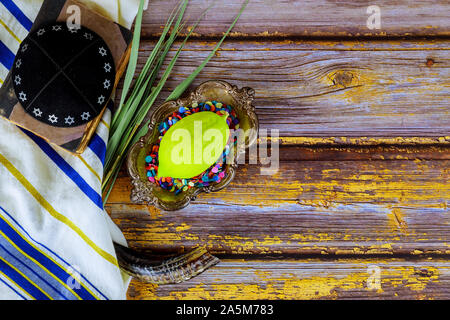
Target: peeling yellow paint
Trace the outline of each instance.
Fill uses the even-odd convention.
[[[180,232],[188,230],[192,227],[184,223],[181,224],[181,225],[175,228],[177,232]]]
[[[384,230],[382,220],[365,236],[351,228],[332,232],[321,232],[317,229],[310,232],[301,234],[297,232],[280,236],[269,234],[247,236],[235,233],[228,234],[212,233],[208,235],[193,232],[192,225],[182,222],[175,224],[166,222],[163,214],[157,218],[153,218],[145,226],[133,231],[139,234],[139,239],[153,245],[177,245],[188,242],[193,243],[202,242],[208,249],[237,253],[257,252],[262,253],[274,252],[285,246],[304,252],[308,251],[343,254],[390,254],[395,250],[391,247],[386,247],[386,242],[399,245],[404,241],[418,241],[439,240],[426,231],[419,234],[407,223],[411,210],[437,209],[443,212],[449,206],[445,200],[450,198],[450,186],[445,178],[449,176],[448,167],[433,167],[433,162],[416,160],[412,169],[409,161],[405,166],[401,163],[394,169],[387,164],[378,162],[376,166],[369,162],[360,164],[356,173],[350,170],[338,167],[324,168],[313,173],[309,168],[299,168],[300,179],[284,179],[287,168],[265,180],[251,176],[246,180],[241,182],[240,188],[258,188],[258,192],[239,193],[231,192],[227,189],[216,193],[202,195],[202,201],[220,201],[224,203],[274,209],[283,206],[290,206],[290,211],[296,207],[308,210],[318,210],[334,215],[356,213],[369,209],[386,222]],[[329,244],[337,241],[353,244],[350,248],[332,248]],[[422,175],[429,175],[431,171],[440,179],[418,179]],[[379,242],[374,247],[367,246],[359,248],[357,244],[365,242]],[[245,175],[248,168],[244,166],[240,174]],[[136,237],[133,233],[126,236]],[[374,238],[375,231],[379,236]],[[270,190],[269,194],[263,190]]]
[[[296,137],[287,137],[273,138],[269,137],[263,140],[272,141],[277,141],[282,145],[304,145],[308,146],[317,145],[343,145],[341,144],[349,145],[362,146],[385,145],[434,145],[432,144],[450,145],[450,136],[432,137],[344,137],[346,136],[338,137],[316,137],[298,136]],[[258,143],[263,142],[262,138],[258,139]]]
[[[224,281],[191,285],[187,284],[181,289],[172,289],[168,292],[164,290],[160,293],[160,287],[150,285],[145,292],[144,299],[175,299],[179,300],[190,299],[223,299],[227,300],[240,299],[318,299],[322,298],[335,299],[347,292],[365,292],[364,295],[376,297],[386,291],[393,292],[397,289],[408,290],[417,298],[433,298],[432,294],[424,292],[429,285],[439,283],[440,270],[435,267],[428,267],[421,269],[411,266],[391,266],[383,261],[366,261],[380,268],[380,280],[381,288],[373,288],[368,285],[370,274],[360,266],[341,275],[337,273],[329,276],[325,270],[322,275],[301,278],[297,272],[287,272],[259,269],[255,270],[243,268],[237,276],[236,283],[230,283],[230,279],[233,279],[234,269],[229,269],[231,275]],[[253,275],[258,280],[253,284]]]

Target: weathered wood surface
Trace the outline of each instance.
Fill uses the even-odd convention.
[[[239,254],[256,254],[279,253],[302,254],[450,254],[450,234],[448,201],[450,197],[450,160],[375,160],[385,156],[354,152],[334,161],[323,159],[326,153],[320,152],[314,157],[313,153],[302,152],[302,148],[280,148],[281,159],[279,171],[271,176],[262,176],[258,165],[246,165],[238,169],[237,176],[230,186],[220,192],[200,195],[188,208],[174,212],[163,212],[152,207],[129,204],[130,182],[126,175],[120,176],[110,197],[108,209],[115,221],[124,232],[132,247],[172,251],[204,245],[214,253]],[[449,157],[449,149],[445,148],[441,153],[441,157]],[[391,158],[408,158],[408,154]]]
[[[154,251],[162,253],[182,251],[202,244],[226,259],[221,264],[197,278],[179,285],[157,286],[132,281],[128,294],[129,299],[348,299],[356,298],[445,299],[449,297],[449,247],[448,200],[450,196],[449,147],[413,146],[330,147],[282,146],[280,150],[281,165],[278,175],[260,178],[258,165],[243,166],[232,185],[222,192],[202,195],[188,208],[175,212],[163,212],[153,207],[129,204],[130,183],[123,171],[111,195],[107,210],[123,231],[131,246],[144,252]],[[367,289],[368,265],[381,267],[381,290]],[[269,260],[272,256],[287,257],[277,261]],[[405,260],[396,258],[400,255],[412,257]],[[324,258],[301,259],[311,255]],[[297,257],[301,260],[288,260]]]
[[[220,264],[196,278],[182,284],[159,286],[132,281],[128,294],[130,299],[448,299],[450,295],[450,213],[448,205],[450,198],[450,78],[448,1],[322,1],[280,1],[252,0],[227,41],[194,82],[193,86],[210,79],[223,79],[236,85],[253,87],[256,92],[255,104],[262,128],[280,130],[280,169],[272,176],[261,176],[260,165],[242,165],[233,183],[222,192],[200,195],[188,208],[175,212],[163,212],[151,206],[130,204],[131,185],[125,171],[121,172],[106,208],[125,235],[130,245],[144,252],[173,253],[204,245],[223,260]],[[162,99],[205,58],[238,12],[243,1],[220,1],[209,11],[180,57],[163,93]],[[150,9],[145,13],[138,69],[142,66],[176,0],[150,2]],[[368,6],[373,4],[381,7],[381,30],[369,30],[366,25]],[[192,0],[187,11],[187,28],[212,1]],[[381,271],[381,290],[372,290],[367,286],[368,266],[378,266]]]
[[[240,87],[247,86],[254,88],[256,92],[255,105],[262,129],[280,129],[280,136],[303,137],[316,137],[319,141],[327,137],[337,141],[347,138],[363,137],[376,142],[385,138],[396,139],[410,137],[427,138],[437,143],[450,143],[450,110],[448,103],[450,92],[450,62],[448,41],[417,42],[391,41],[369,42],[344,41],[320,42],[287,41],[281,42],[256,42],[228,41],[214,58],[199,75],[193,86],[210,79],[220,79],[228,81]],[[162,97],[166,97],[170,91],[197,67],[214,46],[215,42],[191,41],[180,57]],[[144,42],[141,49],[138,70],[142,66],[152,47],[152,42]]]
[[[281,299],[450,299],[450,264],[448,260],[430,259],[423,260],[387,259],[353,259],[325,260],[313,259],[291,260],[224,260],[214,268],[196,278],[182,284],[160,286],[143,284],[135,281],[131,283],[127,296],[131,299]],[[377,267],[380,272],[380,288],[371,280]]]
[[[309,0],[301,1],[251,0],[247,8],[234,28],[232,35],[240,37],[265,37],[269,36],[278,37],[296,36],[309,37],[337,36],[341,37],[382,36],[412,36],[449,35],[450,25],[449,12],[450,6],[447,0],[418,1],[400,0],[393,1],[385,0],[375,2],[366,0],[362,1],[344,1]],[[196,31],[198,36],[222,36],[237,14],[244,0],[213,1],[209,0],[192,0],[186,12],[188,19],[187,27],[191,27],[205,9],[214,4],[208,12]],[[152,0],[144,17],[143,30],[143,36],[158,35],[178,0]],[[369,6],[374,4],[379,6],[381,11],[381,28],[370,30],[367,26],[367,20],[369,16],[366,11]]]

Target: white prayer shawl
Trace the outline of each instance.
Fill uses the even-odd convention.
[[[90,145],[82,155],[76,156],[51,145],[33,134],[18,127],[0,117],[0,299],[125,299],[129,278],[119,270],[113,245],[113,241],[126,245],[124,237],[103,208],[101,198],[101,180],[111,113],[107,109]],[[8,73],[8,59],[14,56],[21,42],[27,35],[43,1],[39,0],[0,0],[0,86]],[[140,0],[80,0],[85,4],[126,27],[130,28],[137,12]]]

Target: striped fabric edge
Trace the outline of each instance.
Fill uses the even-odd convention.
[[[98,174],[102,177],[103,175],[104,164],[104,160],[106,155],[106,146],[108,141],[109,135],[109,123],[111,119],[111,108],[112,100],[110,100],[104,113],[101,121],[96,130],[95,135],[93,139],[97,139],[102,140],[97,142],[92,139],[88,146],[82,154],[82,156]]]
[[[96,133],[95,132],[91,139],[91,141],[88,147],[95,153],[103,165],[104,165],[106,153],[106,144],[100,136]]]
[[[0,16],[9,29],[11,30],[20,41],[26,37],[31,29],[29,29],[22,25],[17,19],[13,13],[3,4],[1,0],[0,1]],[[25,11],[34,11],[32,12],[26,12],[22,9],[19,8],[25,16],[30,17],[30,20],[34,20],[38,12],[33,12],[35,11],[38,4],[34,4],[35,9],[27,10]],[[44,0],[27,0],[23,2],[29,3],[31,2],[42,1]],[[15,3],[20,7],[20,2],[16,1]],[[25,7],[29,8],[29,5],[25,5]]]
[[[78,158],[83,164],[92,174],[99,183],[102,183],[102,179],[97,171],[84,159],[83,155],[77,155]]]
[[[22,11],[16,4],[13,0],[0,0],[1,5],[7,10],[9,14],[13,16],[25,29],[26,31],[30,31],[32,27],[33,23]],[[0,40],[0,63],[8,70],[10,70],[13,64],[15,57],[15,55],[8,44]],[[11,29],[3,21],[2,25],[10,34],[14,34],[13,38],[20,43],[21,39],[17,35],[13,33]],[[3,82],[6,79],[2,79]]]
[[[84,152],[81,155],[89,164],[93,169],[95,171],[99,174],[100,177],[103,177],[103,165],[100,160],[97,156],[90,148],[86,148]]]
[[[68,227],[74,232],[92,249],[99,255],[112,264],[118,268],[118,263],[116,258],[101,248],[94,242],[76,225],[72,221],[62,214],[56,210],[38,191],[17,169],[4,155],[0,153],[0,162],[9,172],[38,203],[44,209],[52,216]]]
[[[16,4],[17,7],[21,10],[24,15],[28,17],[30,21],[34,22],[41,8],[44,1],[45,0],[13,0]],[[93,0],[96,1],[98,0]]]
[[[105,295],[88,281],[84,275],[83,275],[71,265],[66,262],[53,252],[32,238],[29,234],[4,208],[0,206],[0,223],[0,234],[8,241],[11,246],[9,246],[10,251],[16,250],[16,256],[20,254],[31,268],[33,265],[35,270],[42,270],[46,273],[40,276],[45,276],[45,281],[39,281],[39,287],[44,288],[49,286],[48,282],[52,283],[53,289],[66,299],[68,298],[87,299],[91,300],[98,299],[101,295],[104,299],[108,299]],[[69,279],[72,285],[67,284]],[[97,292],[96,295],[93,291]]]
[[[43,270],[36,269],[36,266],[32,260],[19,248],[7,237],[3,231],[0,231],[0,255],[23,272],[33,283],[50,297],[50,299],[58,299],[62,300],[73,299],[78,299],[76,295],[68,296],[66,292],[67,290],[54,282],[41,271]]]
[[[0,42],[2,42],[4,46],[8,48],[10,52],[9,55],[15,55],[15,52],[17,52],[23,39],[27,36],[28,32],[25,28],[18,23],[13,15],[0,3]],[[7,63],[5,59],[6,58],[2,58],[2,65],[8,70],[10,69],[5,67],[8,65],[11,65],[11,62]]]
[[[3,283],[5,287],[6,287],[13,292],[14,292],[16,297],[18,296],[19,297],[23,300],[29,300],[28,298],[21,293],[19,288],[15,287],[15,286],[13,283],[9,282],[2,278],[2,274],[0,274],[0,283]],[[1,286],[0,288],[1,290]]]
[[[31,140],[35,142],[40,149],[68,176],[89,199],[99,208],[103,210],[103,205],[102,196],[68,163],[50,144],[40,137],[25,129],[19,127]],[[107,109],[101,122],[88,147],[91,152],[93,152],[100,161],[99,165],[89,164],[89,162],[84,159],[83,155],[79,155],[78,158],[93,175],[101,184],[101,176],[106,153],[106,143],[102,137],[103,136],[108,137],[109,131],[107,123],[111,113],[109,109]],[[100,168],[96,170],[93,166]]]
[[[0,0],[0,1],[7,9],[17,20],[21,25],[29,31],[32,27],[33,23],[12,0]]]
[[[82,186],[86,195],[101,209],[103,209],[103,204],[100,197],[100,203],[98,199],[99,194],[87,182],[94,178],[101,183],[101,178],[106,152],[106,143],[109,132],[110,107],[108,104],[108,108],[97,129],[97,131],[88,147],[88,155],[85,159],[82,155],[77,158],[88,170],[93,176],[85,180],[65,161],[52,154],[54,157],[53,161],[59,162],[59,167],[62,167],[70,173],[65,172],[77,185],[78,187]],[[5,41],[0,40],[0,87],[10,68],[14,60],[14,46],[11,47],[12,39],[19,44],[26,34],[31,28],[33,24],[32,19],[27,18],[33,16],[33,12],[37,6],[38,0],[30,0],[30,4],[9,0],[0,0],[0,9],[16,19],[8,18],[4,21],[0,20],[0,30],[3,26],[10,38]],[[101,256],[109,262],[118,267],[117,260],[107,252],[102,250],[91,240],[74,224],[64,216],[55,210],[23,176],[9,161],[9,160],[0,153],[0,164],[3,164],[6,168],[38,202],[45,209],[55,218],[66,225],[73,230],[92,248]],[[41,252],[45,252],[67,268],[73,268],[67,262],[41,243],[34,241],[26,231],[16,222],[12,216],[8,217],[13,220],[15,225],[28,236],[23,239],[32,239],[35,244],[39,244]],[[90,285],[91,289],[96,292],[105,299],[109,299],[93,285],[85,276],[80,275],[83,280]],[[0,277],[1,282],[22,298],[26,299],[26,297],[19,293],[11,284],[11,283]],[[14,29],[9,29],[8,24],[12,22]],[[78,166],[74,164],[84,175],[85,170],[81,170]],[[98,161],[93,161],[92,157],[94,154]],[[3,9],[7,7],[7,12]],[[109,112],[109,117],[105,115]],[[49,144],[48,148],[53,148]],[[25,284],[29,285],[26,281]]]
[[[100,184],[102,183],[103,168],[103,164],[96,154],[89,148],[87,148],[84,153],[77,156],[78,158],[91,173]],[[107,108],[104,113],[100,123],[97,128],[96,133],[104,142],[105,146],[107,144],[107,140],[109,135],[109,122],[111,118],[111,112],[109,108]],[[94,154],[97,160],[99,161],[95,161],[89,154]]]
[[[26,294],[33,299],[40,300],[49,300],[52,298],[35,284],[18,269],[0,255],[0,275],[2,275],[11,281]]]
[[[10,37],[11,36],[19,45],[22,42],[20,38],[16,35],[14,31],[10,29],[6,23],[0,18],[0,25],[6,30]]]
[[[110,125],[103,119],[101,119],[100,123],[106,127],[109,132],[110,129]]]
[[[103,210],[103,205],[102,196],[88,184],[84,178],[60,155],[53,148],[50,144],[43,139],[28,131],[22,128],[19,129],[34,142],[40,148],[43,153],[47,155],[50,160],[76,184],[80,191],[82,191],[99,209]]]
[[[0,62],[5,68],[9,70],[12,67],[15,57],[14,53],[1,41],[0,42]]]
[[[36,250],[40,251],[44,255],[45,255],[67,273],[67,268],[74,269],[72,265],[59,255],[42,243],[34,239],[18,222],[13,216],[6,211],[0,206],[0,210],[8,217],[10,223],[14,225],[18,229],[19,229],[24,236],[30,244],[30,245],[34,246]],[[108,299],[108,297],[91,283],[82,273],[78,272],[82,279],[95,291],[105,299]]]
[[[6,68],[1,62],[0,65],[0,87],[1,87],[6,79],[9,72]]]

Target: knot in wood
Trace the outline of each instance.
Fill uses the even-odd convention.
[[[352,72],[343,70],[338,70],[340,71],[337,71],[329,77],[333,81],[333,85],[343,87],[345,88],[351,86],[356,78],[356,77]]]

